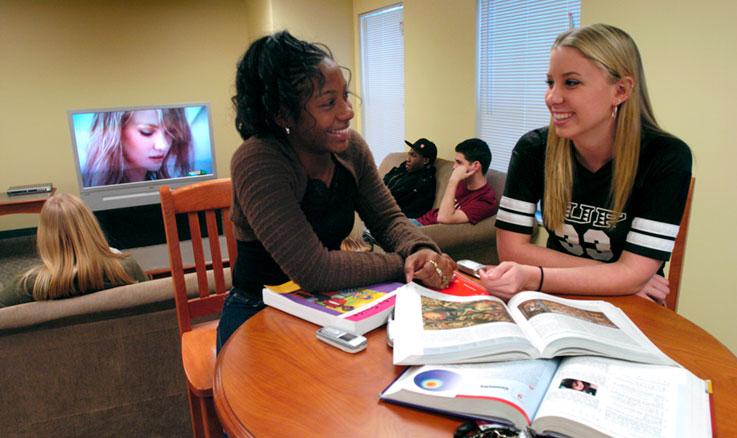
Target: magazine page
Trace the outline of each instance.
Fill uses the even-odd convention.
[[[562,360],[531,427],[538,433],[556,433],[572,436],[603,437],[654,438],[677,437],[702,438],[711,437],[711,426],[709,400],[705,382],[683,368],[646,364],[641,364],[601,357],[570,357]]]
[[[407,365],[470,362],[537,358],[537,353],[510,315],[503,301],[493,296],[455,296],[433,291],[415,283],[409,283],[397,294],[395,312],[394,365]]]
[[[511,315],[518,321],[528,337],[541,353],[541,357],[550,357],[566,355],[601,355],[634,361],[678,366],[652,343],[637,327],[622,310],[605,301],[580,300],[566,299],[538,292],[523,292],[514,296],[508,303]]]
[[[529,426],[536,413],[547,388],[557,367],[557,360],[524,360],[515,361],[475,364],[451,365],[427,365],[411,367],[386,389],[379,397],[384,400],[411,406],[514,426],[519,430]]]

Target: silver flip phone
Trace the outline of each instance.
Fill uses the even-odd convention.
[[[485,268],[485,265],[479,263],[471,260],[461,260],[456,263],[460,271],[473,276],[479,278],[478,270]]]
[[[324,327],[319,329],[316,334],[318,339],[324,342],[349,353],[358,353],[367,347],[367,339],[363,336],[353,334],[341,329],[333,327]]]

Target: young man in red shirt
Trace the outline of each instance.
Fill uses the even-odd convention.
[[[439,207],[429,211],[415,221],[417,225],[430,225],[439,223],[448,224],[476,223],[485,218],[494,215],[497,210],[497,203],[494,192],[489,185],[485,176],[491,161],[491,153],[487,143],[480,139],[472,138],[459,143],[455,148],[456,154],[454,168]]]

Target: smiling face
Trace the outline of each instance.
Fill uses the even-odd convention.
[[[326,58],[319,65],[320,70],[325,79],[322,88],[317,80],[313,80],[313,93],[304,104],[296,121],[290,119],[288,126],[291,132],[288,136],[289,143],[300,152],[319,155],[327,153],[339,153],[346,149],[349,136],[349,126],[354,114],[351,104],[348,99],[347,85],[340,68],[333,60]]]
[[[551,112],[553,124],[559,137],[573,140],[577,146],[587,147],[612,146],[617,119],[612,117],[612,109],[624,99],[617,93],[619,85],[611,82],[605,72],[576,49],[571,47],[561,46],[552,50],[547,78],[548,86],[545,97],[546,104]]]
[[[164,128],[158,112],[154,110],[133,111],[131,117],[122,129],[121,139],[126,167],[133,173],[143,174],[147,171],[155,172],[159,170],[172,145],[172,137]]]

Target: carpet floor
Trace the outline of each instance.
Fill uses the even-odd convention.
[[[14,277],[23,273],[32,267],[41,263],[40,257],[37,254],[35,236],[24,236],[5,239],[0,240],[0,286],[5,283],[11,281]]]

